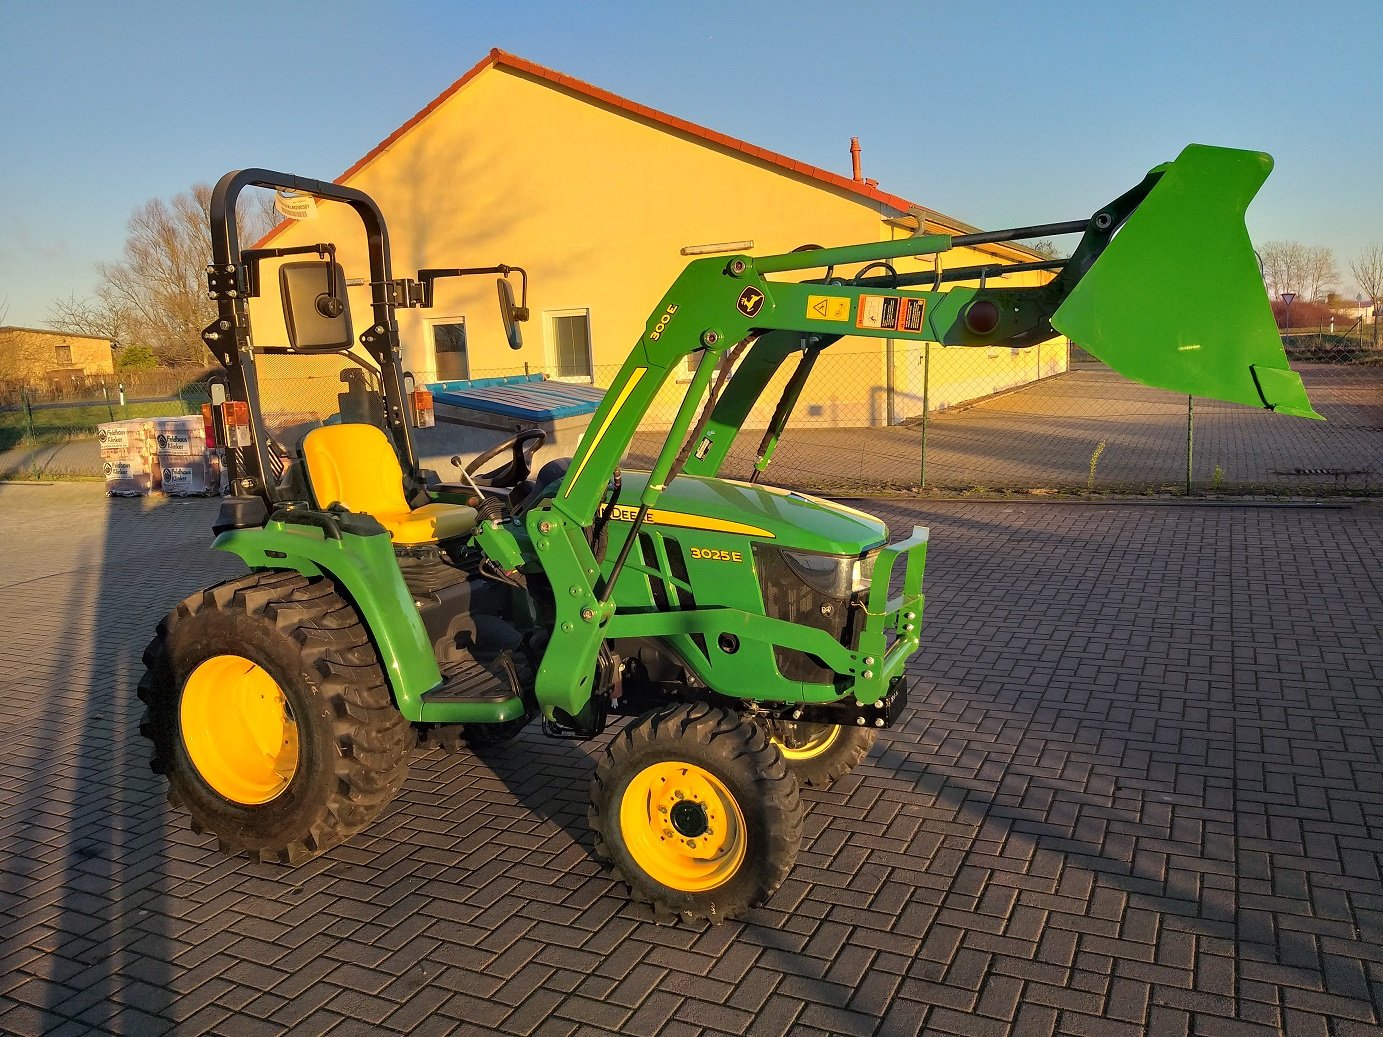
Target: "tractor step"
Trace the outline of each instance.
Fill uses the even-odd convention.
[[[443,684],[421,695],[424,703],[452,703],[456,702],[501,704],[516,697],[515,689],[485,667],[467,653],[461,653],[462,657],[449,662],[442,667]]]

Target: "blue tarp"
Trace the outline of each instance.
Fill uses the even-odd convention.
[[[542,373],[504,377],[445,381],[426,384],[426,388],[432,392],[435,405],[459,407],[531,422],[549,421],[594,413],[604,396],[604,390],[588,384],[578,384],[549,380]]]

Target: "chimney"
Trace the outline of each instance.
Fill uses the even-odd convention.
[[[852,179],[858,183],[863,182],[861,167],[861,150],[858,137],[852,137],[850,143],[850,149],[852,165]]]

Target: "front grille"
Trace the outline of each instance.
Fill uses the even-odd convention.
[[[850,644],[851,598],[848,589],[843,597],[823,593],[806,583],[775,547],[755,544],[755,560],[766,615],[797,624],[822,629],[844,644]],[[783,678],[814,683],[831,683],[836,673],[815,655],[779,646],[775,648],[775,661]]]

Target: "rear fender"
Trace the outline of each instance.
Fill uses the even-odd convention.
[[[318,527],[270,521],[264,528],[232,530],[220,534],[212,547],[239,556],[251,569],[293,569],[309,577],[325,576],[331,579],[353,602],[370,633],[400,713],[411,722],[422,720],[422,694],[441,684],[441,675],[418,610],[403,580],[387,533],[356,535],[342,530],[338,539]]]

